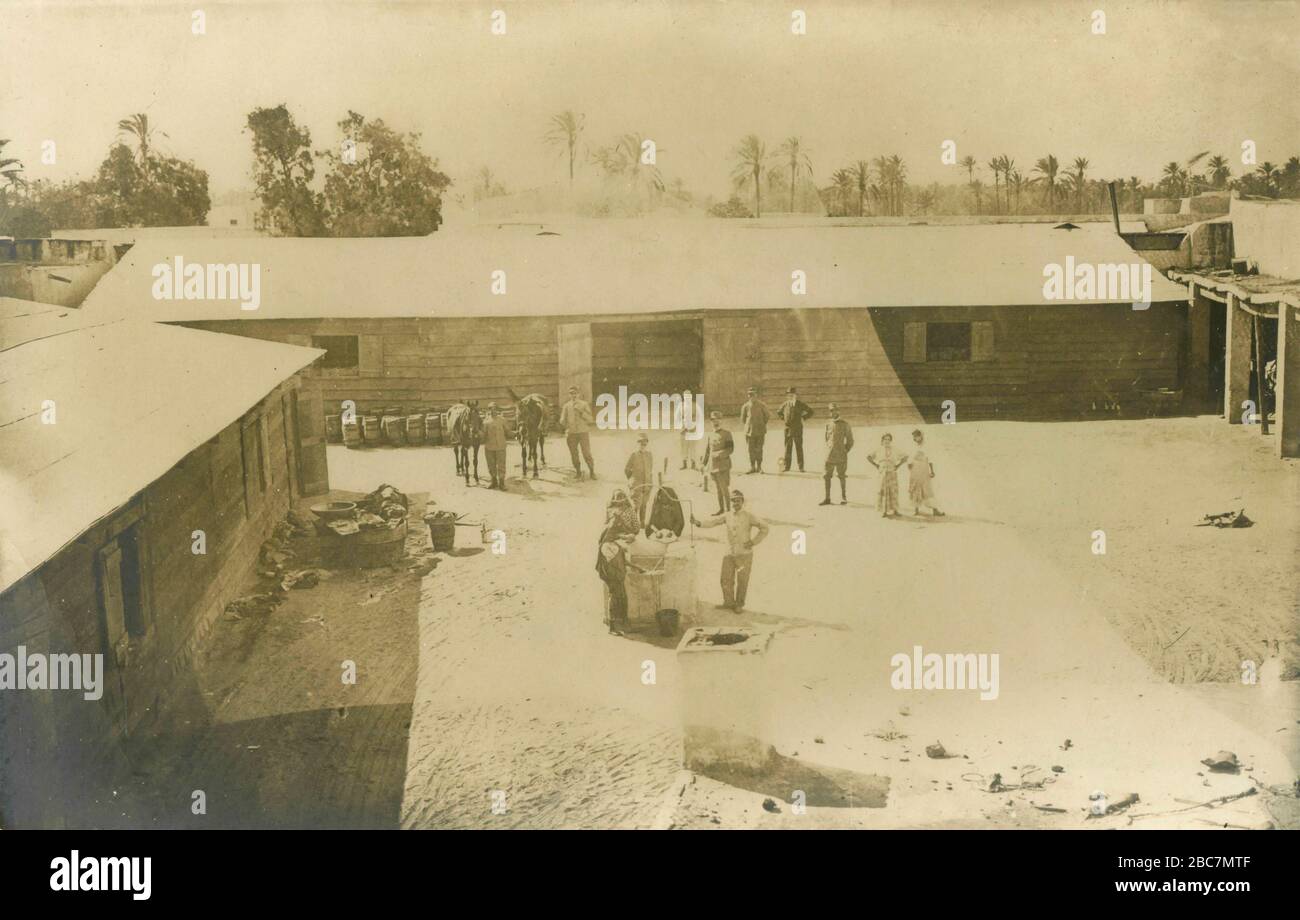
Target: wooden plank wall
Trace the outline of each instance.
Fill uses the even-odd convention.
[[[769,404],[780,401],[787,386],[794,385],[821,416],[828,402],[836,401],[847,416],[864,424],[938,420],[944,399],[956,402],[959,418],[1056,419],[1081,418],[1104,414],[1107,400],[1117,401],[1124,414],[1142,414],[1146,391],[1178,387],[1182,304],[1155,304],[1147,311],[1135,311],[1128,305],[1063,306],[1059,307],[909,308],[842,310],[765,311],[758,316],[763,361],[756,371]],[[911,322],[963,322],[992,322],[993,356],[989,361],[913,363],[903,361],[905,324]]]
[[[558,362],[557,325],[570,320],[561,317],[492,319],[406,318],[290,320],[239,320],[185,323],[190,327],[308,346],[313,335],[357,335],[363,359],[357,370],[313,369],[307,372],[322,390],[326,414],[338,413],[341,400],[352,399],[362,413],[396,405],[408,410],[427,408],[443,409],[462,399],[477,399],[484,403],[508,400],[507,386],[521,395],[537,391],[553,401],[558,397]],[[368,353],[377,356],[373,363],[366,360]]]
[[[284,440],[282,394],[300,384],[296,377],[277,388],[249,412],[264,417],[269,484],[248,512],[245,508],[239,420],[199,447],[112,516],[90,527],[82,536],[0,596],[0,649],[12,653],[19,644],[40,652],[105,653],[104,698],[87,702],[80,693],[0,693],[0,816],[11,826],[59,826],[82,805],[89,809],[125,763],[119,743],[123,734],[141,725],[170,695],[186,691],[189,662],[228,603],[247,586],[262,543],[289,508],[289,473]],[[127,665],[119,670],[105,647],[95,557],[123,519],[138,515],[147,632],[133,639]],[[207,532],[207,554],[193,555],[191,533],[198,528]]]

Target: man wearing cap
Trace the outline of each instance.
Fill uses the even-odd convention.
[[[847,504],[846,487],[846,477],[848,454],[854,444],[852,430],[848,422],[840,417],[837,405],[833,403],[828,406],[830,417],[825,430],[825,438],[827,450],[824,476],[825,496],[820,505],[831,505],[831,481],[833,473],[839,476],[842,506]]]
[[[718,515],[726,511],[730,508],[730,485],[731,455],[734,449],[734,443],[731,433],[722,426],[722,417],[720,412],[714,411],[709,414],[712,429],[706,449],[705,462],[709,475],[716,485],[719,506]]]
[[[799,399],[795,387],[788,387],[786,399],[776,414],[784,421],[784,470],[791,469],[792,449],[797,457],[799,471],[804,472],[803,429],[804,420],[813,417],[813,410],[805,403]]]
[[[769,527],[765,522],[745,508],[744,495],[738,490],[731,490],[730,495],[730,509],[713,516],[702,522],[692,517],[692,525],[704,528],[726,525],[728,549],[722,560],[721,573],[721,585],[723,596],[723,603],[717,606],[724,609],[731,609],[738,613],[743,611],[749,581],[753,565],[753,548],[768,535]]]
[[[507,425],[501,415],[498,407],[494,401],[488,405],[488,416],[483,425],[483,439],[488,468],[491,478],[490,488],[505,491],[506,473],[506,457],[508,440]]]
[[[747,392],[749,399],[741,406],[741,423],[744,429],[748,449],[750,466],[749,473],[762,473],[763,449],[770,412],[766,405],[758,397],[757,388],[750,386]]]
[[[592,457],[589,433],[594,420],[590,405],[581,398],[577,386],[568,387],[569,399],[561,408],[560,421],[566,432],[566,439],[577,478],[582,480],[582,472],[579,456],[579,446],[590,472],[590,479],[596,479]]]
[[[653,482],[653,456],[648,447],[649,437],[643,432],[637,436],[637,448],[631,454],[625,466],[625,475],[628,481],[628,487],[642,527],[646,522],[646,509]]]

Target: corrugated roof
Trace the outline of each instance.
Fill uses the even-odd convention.
[[[0,461],[0,589],[5,590],[165,473],[184,456],[236,420],[283,381],[324,353],[319,350],[131,320],[99,322],[77,310],[5,299],[0,302]],[[47,399],[54,402],[55,424],[42,423],[42,407]]]
[[[342,239],[253,239],[141,241],[101,280],[84,305],[85,310],[121,311],[162,321],[339,317],[446,317],[568,315],[738,309],[1010,305],[1053,305],[1096,301],[1044,300],[1044,270],[1048,263],[1130,264],[1144,261],[1104,224],[1066,232],[1041,224],[894,227],[766,226],[726,220],[626,221],[607,220],[543,225],[525,223],[449,230],[420,238]],[[261,305],[247,312],[234,300],[155,300],[153,266],[173,263],[178,256],[186,263],[260,265]],[[1153,301],[1185,299],[1185,291],[1153,272]],[[806,272],[808,293],[800,297],[791,291],[793,270]],[[506,294],[492,293],[493,271],[505,271]]]

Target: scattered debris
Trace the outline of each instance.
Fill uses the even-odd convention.
[[[904,716],[910,716],[910,707],[904,705],[899,707],[898,711],[899,715]]]
[[[1241,766],[1235,753],[1225,750],[1221,750],[1215,754],[1202,760],[1201,763],[1214,773],[1223,773],[1236,774],[1240,772]]]
[[[284,592],[265,592],[247,595],[231,601],[225,606],[225,612],[240,620],[246,616],[266,616],[273,612],[284,600]]]
[[[892,721],[889,721],[887,729],[872,732],[871,736],[884,741],[906,740],[909,736],[905,733],[896,729]]]
[[[954,755],[949,755],[941,742],[936,741],[934,744],[926,745],[925,752],[928,758],[935,759],[944,759]]]
[[[1070,750],[1073,746],[1071,739],[1067,738],[1062,745],[1059,746],[1061,751]]]
[[[1050,769],[1054,773],[1060,774],[1065,772],[1065,767],[1057,765],[1053,765]]]
[[[1216,514],[1206,514],[1196,526],[1212,526],[1220,528],[1243,528],[1252,526],[1254,522],[1245,515],[1244,508],[1234,512],[1227,512]]]
[[[1117,801],[1106,805],[1105,809],[1101,812],[1090,811],[1088,818],[1099,817],[1114,814],[1124,810],[1139,801],[1139,797],[1137,793],[1129,793]],[[1094,792],[1089,798],[1093,801],[1099,801],[1096,797],[1103,794]]]
[[[781,810],[778,804],[771,798],[765,798],[761,806],[767,811],[771,813],[779,813]]]
[[[1048,805],[1039,805],[1031,802],[1032,807],[1044,812],[1058,814],[1066,813],[1067,809]]]
[[[319,583],[319,575],[315,570],[305,569],[286,573],[281,582],[281,587],[286,590],[315,588]]]
[[[817,735],[814,739],[814,743],[821,744],[825,744],[823,737]]]

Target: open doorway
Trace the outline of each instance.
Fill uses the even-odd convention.
[[[591,325],[593,397],[603,393],[617,395],[620,386],[626,386],[629,393],[656,394],[682,393],[685,389],[698,393],[702,382],[703,360],[703,323],[697,319],[680,320],[596,323]]]

